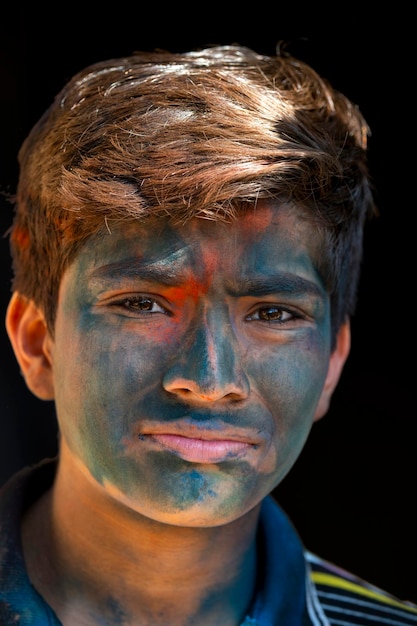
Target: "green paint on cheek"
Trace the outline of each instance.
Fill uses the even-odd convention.
[[[94,477],[100,483],[110,482],[128,497],[136,500],[146,507],[146,503],[152,502],[162,511],[172,513],[190,510],[194,508],[202,510],[206,507],[212,517],[238,510],[253,498],[258,499],[265,494],[260,492],[260,486],[264,481],[256,470],[247,462],[225,462],[217,466],[197,467],[170,453],[149,451],[139,458],[122,458],[112,454],[113,461],[112,466],[97,457],[91,464]],[[257,498],[258,490],[261,495]]]
[[[173,455],[159,452],[147,452],[142,467],[146,478],[140,488],[145,490],[145,494],[150,500],[154,500],[165,510],[183,511],[199,503],[215,497],[220,476],[216,472],[204,473],[199,471],[192,465]],[[138,485],[129,485],[127,490],[136,489]]]

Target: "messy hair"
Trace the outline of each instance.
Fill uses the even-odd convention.
[[[51,333],[54,325],[61,276],[81,247],[95,235],[121,221],[165,218],[181,224],[192,218],[231,221],[262,198],[299,207],[301,219],[310,220],[323,240],[317,264],[330,295],[333,339],[341,323],[354,313],[361,260],[364,223],[375,211],[367,162],[368,126],[357,106],[335,89],[310,66],[281,50],[274,56],[264,56],[242,46],[228,44],[179,54],[162,51],[135,53],[127,57],[99,62],[77,73],[60,92],[25,140],[19,153],[20,174],[17,191],[15,216],[10,237],[14,271],[13,288],[43,309]]]

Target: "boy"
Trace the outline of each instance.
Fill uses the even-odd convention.
[[[284,53],[268,58],[241,46],[221,46],[183,54],[147,53],[96,63],[70,80],[24,142],[20,154],[20,174],[11,239],[14,274],[13,293],[7,313],[6,328],[27,386],[38,398],[55,401],[60,438],[58,459],[18,473],[1,492],[0,613],[3,624],[206,626],[338,624],[417,624],[417,608],[398,600],[309,553],[270,494],[295,463],[314,423],[326,413],[350,350],[350,318],[354,311],[365,223],[375,212],[366,159],[367,125],[357,108],[302,62]]]

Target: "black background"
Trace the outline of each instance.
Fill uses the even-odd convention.
[[[371,127],[370,160],[381,217],[368,228],[358,310],[353,320],[353,348],[328,415],[316,425],[295,467],[274,493],[292,519],[308,548],[403,598],[417,602],[416,480],[417,476],[415,388],[415,286],[414,181],[414,56],[407,33],[411,17],[398,6],[386,13],[362,15],[361,7],[340,5],[338,10],[308,11],[295,2],[292,7],[254,4],[245,9],[231,5],[148,6],[136,2],[134,10],[124,4],[93,8],[59,5],[59,16],[39,9],[0,9],[0,191],[12,194],[17,179],[17,150],[28,131],[69,77],[86,65],[104,58],[122,56],[138,49],[166,48],[180,51],[207,44],[237,42],[271,54],[280,40],[289,42],[291,52],[309,62],[359,105]],[[19,373],[5,331],[0,329],[0,484],[16,469],[56,452],[56,427],[52,403],[38,401],[28,392]],[[7,237],[0,238],[0,306],[3,318],[10,293],[10,266]],[[6,232],[12,218],[9,203],[0,197],[0,237]]]

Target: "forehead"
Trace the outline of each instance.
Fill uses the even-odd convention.
[[[229,272],[239,273],[252,272],[273,272],[278,267],[291,271],[294,266],[299,271],[302,266],[315,267],[321,242],[320,235],[306,219],[302,212],[289,206],[261,202],[256,206],[243,212],[234,220],[227,223],[199,218],[194,218],[183,224],[173,224],[167,219],[148,220],[142,223],[132,221],[112,227],[86,244],[80,256],[93,272],[98,275],[119,270],[123,273],[135,272],[151,266],[165,272],[191,271],[203,278],[202,274],[211,275]]]

